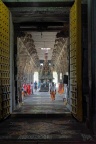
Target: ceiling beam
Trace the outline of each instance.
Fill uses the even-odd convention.
[[[19,23],[20,27],[27,26],[27,27],[34,26],[63,26],[64,24],[64,22],[21,22],[23,23]],[[68,24],[68,23],[67,22],[67,24]]]
[[[67,2],[68,1],[64,2],[66,1],[62,2],[4,2],[5,5],[10,8],[15,7],[47,7],[45,6],[50,7],[73,7],[71,6],[75,3],[73,1]]]
[[[53,32],[62,30],[63,29],[64,31],[64,26],[65,24],[69,25],[68,21],[67,23],[61,22],[47,22],[49,23],[45,22],[38,22],[40,23],[32,22],[26,22],[24,23],[17,23],[19,24],[14,23],[14,27],[15,25],[19,25],[18,26],[19,33],[21,31],[53,31]],[[65,29],[66,31],[66,26]]]
[[[61,30],[63,28],[64,30],[64,26],[65,24],[69,25],[68,21],[67,23],[65,22],[47,22],[49,23],[45,22],[37,22],[39,23],[35,22],[25,22],[23,23],[17,23],[19,24],[14,23],[14,27],[17,27],[17,30],[22,31],[31,31],[29,30],[34,31],[42,31],[40,30],[45,31],[54,31]]]
[[[48,21],[53,22],[55,21],[58,22],[68,23],[69,22],[69,18],[61,18],[63,17],[57,18],[53,18],[53,20],[51,16],[51,18],[42,19],[44,18],[32,18],[32,19],[28,17],[29,18],[22,18],[24,17],[18,18],[19,17],[15,18],[13,16],[13,22],[16,23],[21,24],[26,22],[29,23],[35,21],[36,23],[43,22],[43,23],[46,22],[50,22]],[[39,25],[38,24],[38,26],[39,26]]]
[[[58,28],[53,28],[43,29],[31,28],[20,28],[20,31],[25,31],[26,32],[31,31],[35,31],[40,32],[38,31],[42,32],[41,31],[45,32],[43,31],[48,32],[57,32],[59,29],[59,32],[62,28],[63,27],[60,28],[56,27]]]

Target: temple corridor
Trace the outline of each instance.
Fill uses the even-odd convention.
[[[96,33],[96,0],[0,0],[0,144],[72,144],[96,144]]]

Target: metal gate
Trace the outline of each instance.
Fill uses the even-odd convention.
[[[0,119],[2,119],[6,117],[10,114],[10,53],[9,38],[9,12],[8,8],[4,5],[2,1],[0,0]]]
[[[81,41],[81,0],[75,0],[74,4],[71,9],[70,12],[70,92],[71,104],[71,108],[73,116],[80,121],[82,121],[83,117],[82,112],[82,58]]]

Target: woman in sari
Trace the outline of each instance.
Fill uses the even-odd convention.
[[[29,83],[27,87],[28,88],[27,92],[29,96],[31,94],[31,90],[30,85]]]
[[[63,83],[60,83],[59,85],[58,92],[61,96],[64,92],[64,87]]]
[[[52,84],[50,87],[50,94],[52,101],[55,100],[56,90],[56,88],[53,81]]]

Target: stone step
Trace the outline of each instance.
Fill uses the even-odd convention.
[[[0,140],[0,144],[96,144],[96,142],[92,142],[88,141],[90,142],[86,141],[88,142],[84,141],[86,142],[82,141],[66,141],[62,140],[60,141],[56,140],[58,141],[53,140],[45,141],[38,141],[40,140],[35,141],[31,140],[33,141],[25,140],[16,140],[12,141],[14,140],[10,140],[4,141],[6,140]]]
[[[41,114],[27,114],[29,113],[25,114],[27,113],[23,114],[25,113],[19,113],[21,114],[15,113],[11,114],[12,119],[13,117],[24,118],[58,118],[71,117],[71,113],[67,112],[66,113],[52,114],[53,113],[48,114],[50,113],[47,114],[43,113],[45,114],[39,113]]]

